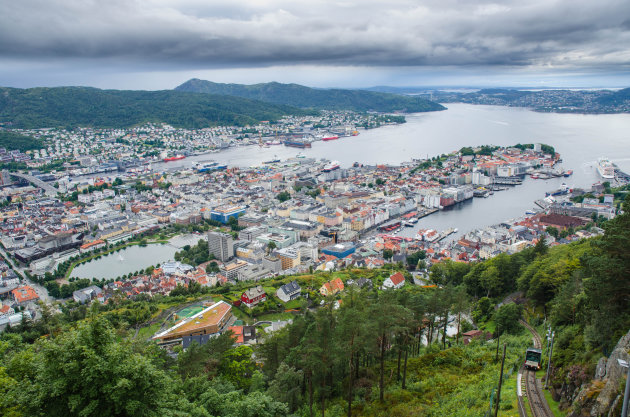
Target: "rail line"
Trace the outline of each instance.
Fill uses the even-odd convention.
[[[519,372],[518,384],[521,384],[522,378],[524,379],[526,395],[529,401],[531,413],[534,417],[554,417],[553,413],[550,409],[544,395],[540,381],[536,380],[536,371],[525,369],[523,364]],[[534,347],[542,349],[542,341],[536,330],[523,320],[520,320],[521,324],[529,330],[533,337],[534,343]],[[526,417],[530,415],[523,402],[522,394],[518,396],[519,416]],[[519,390],[520,393],[520,385]]]

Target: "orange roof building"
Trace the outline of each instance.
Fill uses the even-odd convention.
[[[231,307],[229,304],[223,301],[219,301],[188,318],[183,319],[170,328],[152,337],[160,344],[172,344],[181,343],[183,336],[193,336],[217,334],[224,330],[232,318]]]
[[[320,289],[320,293],[324,296],[334,295],[344,290],[344,284],[340,278],[336,278],[328,282],[324,283]]]
[[[35,301],[39,299],[39,297],[33,288],[27,285],[15,289],[11,291],[11,292],[16,303],[20,305],[31,301]]]

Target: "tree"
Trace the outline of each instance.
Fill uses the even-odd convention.
[[[171,377],[155,367],[148,358],[134,351],[130,344],[117,342],[115,333],[104,318],[96,317],[92,322],[80,324],[76,330],[70,330],[52,339],[39,341],[37,349],[24,351],[14,361],[29,356],[31,369],[15,372],[13,376],[22,381],[16,394],[18,402],[28,415],[65,416],[71,415],[92,416],[141,416],[160,415],[165,406],[164,399],[167,395]]]
[[[282,192],[281,192],[276,195],[276,199],[282,202],[288,201],[291,197],[290,193],[288,191],[284,191]]]
[[[556,227],[550,226],[548,226],[545,230],[547,233],[557,239],[559,235],[559,231]],[[596,213],[593,214],[597,215]]]
[[[519,319],[520,319],[522,312],[522,306],[514,303],[501,305],[494,315],[494,320],[496,325],[497,331],[500,334],[504,332],[513,333],[517,333],[520,329]]]
[[[492,314],[494,307],[492,300],[487,297],[483,297],[478,300],[472,313],[472,316],[475,321],[479,323],[489,320]]]
[[[498,295],[502,293],[502,281],[497,267],[491,265],[484,270],[481,274],[480,280],[482,286],[487,292],[486,296],[489,297],[492,295]]]
[[[544,255],[548,252],[548,247],[546,243],[546,239],[545,239],[544,235],[541,235],[538,240],[535,246],[534,247],[534,253],[539,256]]]
[[[585,267],[584,291],[591,315],[588,321],[587,334],[591,343],[609,348],[630,328],[630,313],[628,306],[630,298],[630,246],[630,193],[623,202],[623,213],[604,224],[605,233],[602,238],[593,242],[592,247],[593,251],[585,256],[583,260]]]
[[[237,387],[241,389],[249,389],[251,382],[251,377],[256,369],[256,365],[252,358],[253,351],[251,347],[243,345],[229,350],[224,353],[221,363],[221,373]]]
[[[413,270],[417,267],[420,261],[425,259],[426,255],[425,251],[422,250],[415,252],[412,254],[407,256],[407,258],[406,258],[409,269]]]
[[[373,318],[370,324],[371,328],[367,332],[371,334],[374,342],[372,346],[379,359],[379,401],[384,402],[384,366],[386,351],[392,335],[399,333],[403,330],[404,325],[411,320],[411,312],[396,302],[395,297],[395,291],[383,292],[381,297],[371,305],[368,311],[368,316]]]
[[[209,273],[218,273],[220,270],[216,261],[211,261],[206,267],[206,272]]]
[[[267,252],[270,253],[274,251],[277,247],[276,243],[272,241],[269,241],[267,245]]]
[[[393,256],[393,251],[389,249],[384,249],[383,251],[383,255],[382,255],[385,260],[390,260]]]
[[[367,320],[361,307],[364,305],[354,305],[354,295],[352,292],[345,300],[346,302],[340,313],[339,322],[336,338],[338,341],[338,347],[340,355],[347,362],[349,371],[348,375],[349,377],[347,398],[348,406],[347,416],[352,417],[352,406],[356,359],[359,351],[365,348],[369,335],[367,329]]]
[[[287,404],[290,412],[294,412],[298,407],[301,402],[301,392],[300,388],[302,384],[303,376],[303,370],[297,370],[283,362],[279,367],[273,380],[270,384],[267,393],[277,401]]]

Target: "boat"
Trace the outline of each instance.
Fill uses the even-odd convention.
[[[296,158],[305,158],[305,155],[300,152],[300,154],[299,152],[296,156]]]
[[[183,155],[176,155],[176,156],[164,158],[163,160],[164,162],[168,162],[178,160],[184,159],[187,157]]]
[[[339,162],[338,161],[334,161],[330,163],[324,166],[324,167],[322,170],[322,172],[330,172],[332,171],[340,168]]]
[[[359,134],[360,133],[356,130],[355,130],[350,134],[353,136],[358,136]]]
[[[525,213],[529,215],[532,215],[537,214],[537,211],[533,210],[526,210],[526,212]]]
[[[530,177],[530,178],[534,179],[538,179],[539,177],[539,173],[535,172],[531,174]]]
[[[614,166],[608,159],[604,158],[598,158],[597,170],[601,177],[607,179],[614,179],[615,171]]]
[[[277,145],[281,145],[282,143],[278,140],[274,140],[272,141],[268,141],[264,143],[267,145],[273,146]]]
[[[327,137],[323,137],[322,140],[323,141],[328,141],[335,140],[339,139],[339,136],[335,135],[332,136]]]
[[[209,162],[211,163],[206,163],[199,165],[196,168],[199,173],[206,172],[212,171],[217,169],[218,163],[216,162]]]
[[[263,162],[263,164],[272,164],[281,162],[281,160],[276,157],[278,156],[274,156],[274,159],[267,161]]]
[[[573,170],[569,169],[570,170],[565,171],[563,174],[564,177],[568,177],[572,175],[573,174]]]
[[[556,190],[548,192],[546,192],[546,196],[554,196],[563,195],[569,193],[570,189],[567,185],[566,183],[562,183],[560,188]]]
[[[311,143],[303,141],[295,140],[284,140],[284,145],[289,147],[304,148],[312,148]]]
[[[403,226],[408,227],[412,227],[415,225],[410,221],[404,221],[402,222]]]

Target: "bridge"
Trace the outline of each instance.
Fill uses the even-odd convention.
[[[43,189],[46,195],[52,197],[56,196],[58,192],[58,189],[47,183],[31,175],[14,172],[9,172],[9,175],[27,180],[28,181],[38,187]]]

